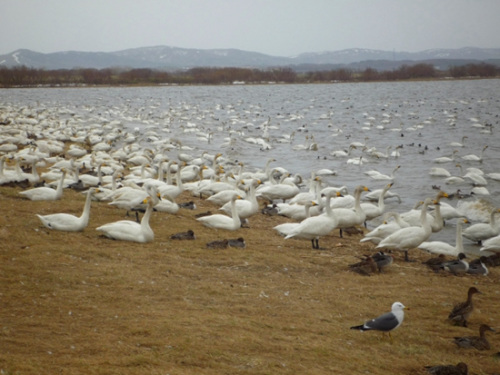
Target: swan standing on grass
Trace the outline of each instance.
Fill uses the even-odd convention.
[[[21,191],[19,194],[22,196],[27,198],[33,201],[49,201],[58,200],[62,197],[63,191],[63,186],[67,171],[65,168],[61,169],[62,173],[58,184],[56,190],[49,187],[44,186],[31,189],[25,191]]]
[[[218,214],[211,215],[198,218],[196,219],[204,225],[208,227],[217,229],[236,230],[241,227],[241,221],[238,215],[236,204],[236,199],[243,199],[236,193],[234,193],[231,199],[231,217],[226,215]]]
[[[362,192],[365,191],[370,191],[366,186],[358,185],[354,191],[354,209],[350,208],[339,208],[333,209],[333,213],[337,219],[337,226],[340,231],[340,237],[343,237],[342,229],[353,227],[357,225],[362,225],[366,219],[366,215],[361,207],[360,201]]]
[[[337,226],[337,219],[332,210],[330,204],[331,197],[342,195],[338,192],[333,190],[326,194],[325,214],[320,215],[307,218],[300,223],[296,224],[288,233],[285,238],[286,239],[294,237],[304,239],[311,240],[312,248],[315,249],[320,249],[319,244],[319,238],[328,234]]]
[[[431,204],[432,200],[428,197],[422,205],[420,219],[420,226],[413,226],[401,229],[395,232],[384,239],[377,245],[377,248],[390,248],[402,251],[405,253],[405,261],[409,261],[408,254],[409,250],[417,247],[429,238],[432,232],[431,227],[427,220],[427,207]]]
[[[87,192],[86,200],[85,202],[83,211],[80,217],[65,213],[60,213],[45,215],[37,215],[40,220],[45,227],[56,230],[63,231],[83,231],[88,225],[90,214],[91,202],[92,194],[98,192],[98,188],[90,188]]]
[[[140,224],[134,221],[127,220],[123,220],[111,223],[105,224],[95,229],[104,233],[103,235],[111,239],[144,243],[154,241],[154,233],[149,224],[149,222],[153,209],[156,200],[151,197],[147,197],[142,203],[148,204],[146,211],[140,223]]]

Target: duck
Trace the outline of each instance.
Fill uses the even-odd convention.
[[[437,254],[441,254],[445,255],[456,256],[460,253],[464,253],[462,234],[462,223],[467,223],[468,221],[466,219],[458,222],[457,221],[456,232],[455,247],[445,242],[441,241],[431,241],[429,242],[425,241],[418,246],[419,249],[424,250],[430,253]]]
[[[483,256],[481,256],[481,257],[469,263],[469,267],[467,271],[468,274],[478,275],[482,275],[486,276],[490,273],[486,265],[488,261],[487,257]]]
[[[146,243],[154,240],[154,233],[149,223],[155,202],[154,198],[149,196],[143,200],[143,203],[148,205],[146,211],[140,223],[128,220],[122,220],[102,225],[96,228],[96,230],[102,232],[104,236],[116,240],[129,241],[141,243]]]
[[[170,239],[177,240],[195,240],[196,238],[196,237],[193,230],[190,229],[189,231],[177,233],[170,236]]]
[[[490,345],[485,335],[486,332],[489,331],[495,332],[495,330],[488,325],[482,323],[479,328],[479,336],[454,337],[454,341],[457,346],[462,348],[466,348],[468,349],[473,348],[481,351],[490,349]]]
[[[342,195],[337,191],[330,191],[326,196],[325,213],[321,215],[309,217],[300,222],[295,224],[285,237],[286,240],[293,237],[311,240],[312,248],[315,249],[320,249],[319,244],[319,238],[328,234],[338,225],[337,217],[334,215],[330,205],[331,198],[335,196],[337,197]]]
[[[245,238],[239,237],[235,239],[228,239],[228,246],[231,247],[244,248],[246,247],[246,243],[244,239]]]
[[[448,317],[448,319],[456,324],[466,327],[467,325],[467,321],[471,313],[473,312],[474,308],[473,300],[472,299],[474,294],[483,294],[475,287],[469,287],[467,294],[467,300],[463,302],[456,304],[453,308]]]
[[[459,252],[457,259],[451,261],[445,262],[441,265],[441,269],[448,271],[455,275],[463,275],[468,271],[469,265],[467,261],[464,259],[466,259],[466,255],[462,252],[460,254]]]
[[[222,214],[216,214],[200,217],[196,219],[204,225],[211,228],[229,230],[233,231],[239,229],[241,226],[241,221],[237,212],[236,203],[236,199],[242,199],[242,197],[236,193],[234,193],[231,199],[231,216],[227,216]]]
[[[372,255],[372,257],[374,260],[377,266],[379,272],[383,272],[381,271],[390,265],[393,264],[394,259],[392,255],[386,254],[382,251],[380,251]]]
[[[45,215],[41,215],[37,214],[37,216],[45,227],[55,230],[72,232],[83,231],[88,225],[90,214],[91,202],[92,194],[98,192],[97,187],[88,189],[86,198],[82,214],[78,217],[70,214],[64,213],[60,213]]]
[[[332,210],[332,214],[336,217],[337,223],[337,228],[339,228],[341,238],[343,237],[342,228],[348,228],[363,224],[366,218],[366,215],[363,210],[360,203],[361,195],[363,191],[370,191],[368,187],[362,185],[358,185],[355,189],[353,194],[354,196],[354,209],[348,208],[336,208]]]
[[[61,199],[63,192],[63,188],[64,180],[66,176],[67,171],[64,167],[61,171],[62,172],[56,190],[49,187],[45,186],[38,187],[31,189],[19,192],[19,196],[20,195],[33,201],[52,201]]]
[[[443,263],[444,263],[448,260],[444,254],[440,254],[436,257],[432,257],[421,263],[425,264],[435,272],[439,272]]]
[[[464,362],[460,362],[456,365],[444,365],[424,366],[427,372],[432,375],[468,375],[468,366]]]
[[[368,255],[366,255],[362,260],[356,263],[352,264],[349,265],[349,269],[355,272],[365,276],[369,276],[374,273],[378,271],[378,268],[376,263],[372,256]]]
[[[496,208],[491,211],[490,216],[490,223],[478,223],[473,225],[469,227],[463,231],[463,236],[472,241],[480,245],[482,244],[482,241],[496,236],[500,234],[500,222],[495,221],[495,215],[500,212],[500,208]]]
[[[427,198],[422,205],[420,219],[420,226],[412,226],[400,229],[390,235],[378,243],[377,248],[390,248],[404,251],[405,255],[405,261],[410,261],[408,257],[408,251],[411,249],[416,248],[430,237],[432,230],[430,225],[427,220],[427,207],[433,201],[429,198]]]

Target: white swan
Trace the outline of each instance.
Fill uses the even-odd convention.
[[[97,188],[90,188],[87,192],[87,194],[84,206],[83,211],[80,217],[65,213],[60,213],[45,215],[37,215],[40,220],[45,227],[56,230],[63,231],[72,231],[72,232],[84,230],[88,225],[90,215],[91,201],[91,197],[95,192],[99,192]]]
[[[452,256],[458,256],[458,254],[464,252],[462,234],[462,224],[468,222],[467,220],[458,220],[456,230],[456,234],[455,247],[445,242],[441,241],[431,241],[429,242],[425,241],[418,246],[419,249],[425,250],[431,253],[436,254],[440,254]]]
[[[483,158],[484,151],[488,148],[488,145],[487,145],[483,147],[479,156],[474,154],[465,155],[460,159],[470,161],[475,161],[482,162]]]
[[[367,242],[369,241],[377,245],[383,239],[387,237],[401,228],[405,228],[411,226],[401,218],[398,212],[388,212],[385,216],[386,220],[380,225],[364,235],[364,238],[359,241],[362,242]],[[394,217],[395,221],[386,221],[390,217]]]
[[[497,235],[497,236],[489,238],[482,243],[482,248],[481,246],[480,251],[488,251],[498,253],[500,253],[500,235]]]
[[[365,172],[365,173],[373,179],[376,180],[394,180],[394,173],[400,168],[400,164],[393,169],[393,170],[390,175],[386,175],[379,172],[375,170],[373,170]]]
[[[217,229],[236,230],[241,227],[241,221],[238,215],[236,207],[236,200],[242,198],[235,192],[231,200],[231,217],[226,215],[218,214],[211,215],[198,218],[197,217],[197,221],[208,227]]]
[[[363,191],[370,191],[366,186],[358,185],[354,191],[354,209],[350,208],[337,208],[333,209],[333,213],[337,219],[337,226],[340,231],[340,237],[343,237],[342,228],[349,228],[354,226],[363,224],[366,218],[366,215],[361,207],[360,202],[361,195]]]
[[[142,219],[140,224],[134,221],[124,220],[106,224],[105,224],[95,229],[104,233],[104,236],[115,240],[119,240],[143,243],[154,241],[154,233],[149,224],[149,221],[153,210],[154,198],[148,197],[142,202],[148,204],[146,211]]]
[[[408,254],[409,250],[417,247],[429,238],[432,232],[431,227],[427,220],[427,207],[433,201],[429,198],[427,198],[422,205],[420,219],[420,226],[412,226],[400,229],[382,240],[377,246],[377,248],[390,248],[402,251],[405,253],[405,261],[409,261]]]
[[[330,205],[330,201],[333,196],[340,196],[340,193],[332,191],[326,195],[325,213],[321,215],[307,218],[302,221],[291,228],[285,238],[286,239],[294,237],[304,239],[311,240],[313,250],[314,249],[319,249],[319,238],[328,234],[337,226],[337,219],[334,215]]]
[[[378,217],[382,215],[384,211],[385,207],[384,199],[385,195],[389,189],[393,186],[393,183],[389,183],[383,188],[382,192],[379,197],[378,204],[376,205],[369,203],[360,203],[362,209],[365,214],[365,227],[366,225],[366,221],[368,221]]]
[[[500,209],[495,208],[491,211],[489,223],[478,223],[471,226],[467,228],[463,231],[463,236],[470,240],[479,244],[483,241],[500,234],[500,222],[495,221],[495,214],[500,213]]]
[[[249,192],[246,199],[240,199],[235,201],[236,206],[236,210],[240,219],[240,220],[244,220],[257,213],[259,209],[259,205],[256,196],[255,190],[257,186],[261,184],[261,180],[253,180],[250,184]],[[221,210],[228,214],[232,214],[232,202],[228,202],[222,206]]]
[[[67,170],[63,168],[57,188],[53,189],[49,187],[44,186],[31,189],[25,191],[21,191],[19,194],[22,196],[34,201],[47,201],[58,200],[62,197],[64,180],[66,176]]]

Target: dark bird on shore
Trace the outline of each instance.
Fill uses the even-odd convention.
[[[206,247],[212,249],[223,249],[228,247],[228,240],[226,239],[222,240],[218,240],[210,242],[206,244]]]
[[[404,317],[404,309],[408,309],[400,302],[394,302],[392,305],[391,312],[388,312],[368,321],[361,325],[355,326],[350,327],[350,329],[354,329],[362,331],[373,330],[380,331],[383,333],[388,333],[392,341],[391,331],[397,328],[402,324]]]
[[[447,260],[445,255],[443,254],[439,254],[438,256],[429,258],[428,260],[422,262],[422,264],[425,264],[435,272],[439,272],[438,271],[443,268],[441,267]]]
[[[479,336],[475,336],[455,337],[454,342],[460,347],[469,349],[473,348],[479,350],[490,350],[490,345],[487,339],[486,340],[485,332],[490,331],[496,332],[491,327],[485,324],[481,324],[479,328]]]
[[[392,255],[386,254],[382,251],[378,251],[380,252],[375,253],[372,257],[376,264],[379,272],[380,272],[387,267],[393,263],[394,259]]]
[[[463,275],[467,273],[469,266],[468,262],[465,260],[466,256],[463,252],[458,254],[458,259],[452,261],[446,262],[441,265],[441,269],[447,270],[448,271],[455,275]]]
[[[468,375],[468,366],[463,362],[461,362],[456,365],[443,365],[429,366],[425,366],[425,368],[429,374],[436,375]]]
[[[368,255],[367,254],[360,262],[354,263],[349,265],[350,270],[365,276],[369,276],[374,273],[378,271],[378,268],[376,263],[372,256]]]
[[[489,272],[488,268],[487,268],[486,264],[488,260],[486,256],[481,256],[481,257],[469,263],[469,267],[467,271],[467,273],[477,275],[482,275],[487,276]]]
[[[245,248],[246,246],[245,240],[241,237],[238,237],[240,238],[226,240],[228,241],[228,246],[231,247]]]
[[[475,287],[470,287],[468,291],[468,296],[466,302],[461,302],[454,306],[454,307],[447,318],[456,324],[466,327],[467,325],[467,320],[474,309],[474,305],[472,300],[473,294],[483,294]]]
[[[170,236],[170,239],[179,240],[195,240],[196,238],[194,232],[191,230],[187,230],[189,231],[177,233]]]

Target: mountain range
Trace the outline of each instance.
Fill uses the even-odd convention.
[[[347,66],[352,69],[364,69],[368,67],[379,70],[396,68],[404,64],[411,65],[422,62],[431,64],[440,69],[471,63],[484,62],[500,66],[500,48],[484,48],[468,47],[457,49],[433,49],[416,52],[401,52],[355,48],[336,51],[314,52],[303,53],[292,57],[282,57],[234,49],[193,49],[165,46],[128,49],[114,52],[91,52],[69,51],[50,53],[41,53],[25,49],[20,49],[8,54],[0,55],[0,66],[9,67],[24,66],[32,68],[52,70],[57,69],[90,68],[100,69],[107,68],[146,68],[166,70],[178,70],[199,67],[239,67],[263,69],[273,67],[289,67],[295,70],[305,70],[334,69]]]

